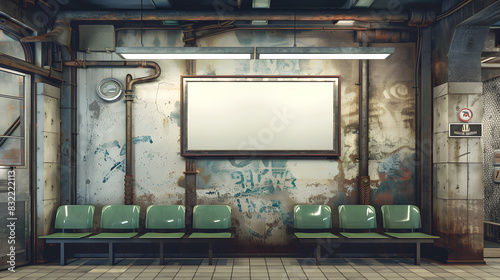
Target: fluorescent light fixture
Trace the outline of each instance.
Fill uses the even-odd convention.
[[[270,8],[270,4],[271,0],[253,0],[252,3],[252,8]]]
[[[123,59],[144,60],[175,59],[181,59],[185,60],[192,59],[253,59],[327,59],[385,59],[395,52],[395,48],[387,47],[380,48],[380,47],[312,47],[258,47],[256,48],[248,47],[168,47],[164,48],[154,47],[117,47],[116,51]]]
[[[359,59],[363,60],[374,59],[386,59],[390,54],[328,54],[323,54],[260,54],[258,59],[287,59],[291,60],[296,59],[308,59],[312,60],[317,59]]]
[[[192,60],[201,59],[251,59],[254,52],[254,48],[228,47],[171,47],[167,47],[163,48],[159,47],[118,47],[115,52],[125,59],[136,60],[148,60],[171,59],[180,59],[185,60],[194,59]]]
[[[371,6],[373,4],[374,0],[358,0],[354,6],[354,7],[363,8],[367,8]]]
[[[353,26],[355,21],[353,20],[340,20],[335,23],[336,26]]]
[[[320,47],[316,48],[257,48],[258,59],[363,59],[361,60],[370,59],[385,59],[395,52],[395,48],[388,47],[386,48],[364,47],[341,47],[323,48]]]
[[[169,59],[178,59],[185,60],[194,59],[192,60],[201,59],[251,59],[251,54],[226,54],[222,53],[218,54],[177,54],[173,53],[167,54],[168,53],[163,54],[159,54],[137,53],[134,54],[130,53],[125,54],[121,54],[122,58],[133,60],[141,60],[148,59],[146,60]]]

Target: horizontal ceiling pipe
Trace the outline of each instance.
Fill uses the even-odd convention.
[[[58,80],[58,81],[62,81],[62,73],[53,69],[52,67],[49,69],[41,68],[23,60],[0,53],[0,66],[13,70],[29,74],[36,74],[46,78]]]
[[[385,10],[367,10],[363,11],[355,10],[344,10],[340,11],[332,10],[236,10],[229,12],[225,12],[201,10],[190,11],[182,10],[125,10],[123,11],[63,11],[59,13],[56,19],[56,24],[69,24],[73,21],[121,21],[125,20],[130,21],[162,21],[166,20],[187,21],[215,21],[238,20],[269,20],[292,21],[327,21],[350,20],[374,22],[403,22],[422,18],[422,14],[434,18],[434,13],[419,11],[407,13],[391,13]]]
[[[416,42],[416,33],[408,30],[380,30],[378,29],[376,30],[355,31],[355,42],[370,43],[397,43]]]
[[[76,21],[90,22],[109,21],[164,21],[168,20],[183,21],[229,21],[244,20],[291,21],[295,22],[312,21],[328,21],[351,20],[362,22],[393,23],[406,23],[410,26],[426,26],[431,24],[435,18],[435,13],[432,11],[413,11],[406,13],[391,13],[386,10],[344,10],[340,11],[334,10],[235,10],[230,12],[210,11],[158,10],[141,10],[105,11],[63,11],[59,13],[56,19],[56,27],[49,33],[39,36],[33,36],[22,38],[23,42],[55,41],[64,46],[68,46],[70,42],[71,30],[71,22]]]

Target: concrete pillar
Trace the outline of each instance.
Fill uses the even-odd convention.
[[[433,111],[434,122],[433,141],[434,145],[433,154],[434,171],[433,210],[434,233],[441,237],[435,244],[437,248],[436,252],[438,256],[448,262],[483,262],[483,207],[484,193],[482,173],[483,163],[483,147],[482,138],[448,138],[449,123],[462,123],[459,119],[459,111],[463,108],[472,109],[473,117],[469,123],[481,123],[483,118],[483,101],[482,82],[449,82],[434,88],[433,95],[434,113]]]
[[[43,83],[36,83],[37,113],[37,157],[36,168],[37,172],[36,195],[37,218],[36,216],[37,229],[36,236],[40,236],[49,234],[53,228],[56,211],[60,204],[60,130],[61,115],[60,114],[60,89]],[[44,244],[41,239],[37,244],[36,253],[37,262],[44,261],[51,252],[44,249]]]

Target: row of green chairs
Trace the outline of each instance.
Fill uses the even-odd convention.
[[[432,236],[416,231],[421,228],[421,224],[420,211],[418,207],[413,205],[385,205],[381,207],[383,222],[383,226],[386,236],[371,231],[377,228],[376,212],[374,207],[370,205],[339,205],[338,210],[340,235],[349,238],[386,238],[390,236],[397,238],[423,238]],[[325,229],[327,230],[332,229],[331,208],[326,205],[296,205],[294,208],[294,229]],[[295,234],[304,238],[309,236],[314,238],[317,234],[307,234],[299,231]],[[327,237],[336,238],[336,235],[324,235],[323,238]],[[364,232],[349,232],[352,230],[357,231],[364,230]],[[403,231],[407,229],[407,232],[390,232],[393,231]]]
[[[320,260],[320,240],[323,244],[326,239],[338,243],[417,243],[415,261],[416,265],[420,263],[420,243],[431,243],[435,239],[440,237],[423,233],[418,231],[421,227],[421,220],[419,208],[413,205],[385,205],[381,207],[383,222],[384,234],[373,232],[377,227],[376,211],[374,207],[370,205],[341,205],[338,207],[339,227],[340,231],[338,236],[332,233],[332,223],[331,208],[326,205],[296,205],[294,208],[294,222],[295,236],[299,239],[312,239],[317,240],[317,255],[316,257],[318,264]]]
[[[121,242],[145,242],[152,239],[160,240],[160,262],[163,263],[163,243],[167,239],[176,239],[207,240],[209,244],[209,259],[210,265],[212,258],[212,239],[231,238],[231,208],[226,205],[196,205],[193,209],[193,233],[186,235],[184,231],[185,227],[185,207],[181,205],[152,205],[147,208],[146,213],[145,227],[147,232],[139,236],[139,221],[140,207],[136,205],[107,205],[102,208],[100,226],[102,231],[94,235],[90,232],[94,226],[94,217],[95,207],[91,205],[63,205],[56,210],[55,227],[59,232],[40,237],[50,243],[61,243],[61,264],[65,265],[64,248],[64,243],[109,243],[110,263],[114,263],[113,244]]]

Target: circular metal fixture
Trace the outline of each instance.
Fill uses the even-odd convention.
[[[116,101],[120,99],[123,95],[123,87],[121,83],[117,79],[111,78],[106,78],[99,82],[97,86],[97,94],[104,100],[110,102]]]

